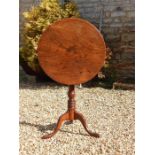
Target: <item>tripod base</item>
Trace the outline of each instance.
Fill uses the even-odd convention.
[[[42,139],[46,139],[50,138],[56,134],[61,127],[63,123],[63,122],[68,120],[69,121],[73,121],[69,119],[69,112],[64,113],[62,116],[61,115],[58,121],[57,125],[53,132],[49,134],[43,136]],[[74,116],[74,120],[79,120],[82,124],[85,129],[89,135],[94,137],[99,138],[99,134],[95,133],[92,132],[87,129],[87,125],[85,119],[81,113],[75,111]]]
[[[68,94],[69,98],[68,105],[68,111],[62,115],[61,115],[59,119],[56,127],[52,133],[48,134],[43,136],[42,139],[46,139],[50,138],[56,134],[61,127],[64,121],[68,121],[73,122],[73,120],[79,120],[82,124],[85,129],[89,135],[94,137],[99,138],[99,134],[95,133],[92,132],[87,129],[87,126],[86,121],[83,115],[75,110],[75,102],[74,98],[75,94],[74,90],[74,86],[70,86],[69,88],[69,92]]]

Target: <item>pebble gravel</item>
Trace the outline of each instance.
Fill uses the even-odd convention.
[[[19,97],[20,104],[19,113],[20,114],[19,123],[20,128],[19,135],[20,148],[19,153],[21,155],[134,155],[134,146],[135,142],[134,138],[135,118],[135,92],[132,90],[121,90],[105,89],[101,87],[82,87],[76,86],[76,105],[77,111],[81,112],[85,117],[88,125],[88,129],[96,132],[100,134],[100,138],[94,138],[89,136],[86,132],[81,124],[78,120],[75,121],[71,124],[64,123],[59,132],[55,136],[50,139],[42,140],[41,136],[53,130],[56,125],[58,118],[66,111],[67,107],[67,97],[68,87],[49,83],[44,84],[34,83],[27,82],[20,84]]]

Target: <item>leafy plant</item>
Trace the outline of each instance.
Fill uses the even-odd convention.
[[[116,78],[116,72],[114,67],[112,63],[112,51],[108,46],[106,50],[106,55],[105,64],[103,68],[102,69],[102,73],[104,76],[104,81],[108,82],[110,84],[114,84],[112,83],[116,80],[117,76]]]
[[[52,23],[63,18],[72,17],[79,17],[79,13],[75,4],[76,3],[70,2],[66,3],[63,5],[60,4],[58,0],[42,0],[38,6],[32,8],[29,12],[24,12],[23,14],[25,19],[25,23],[22,32],[22,40],[21,38],[22,43],[22,47],[20,48],[20,52],[19,57],[20,55],[20,61],[22,61],[26,62],[29,67],[34,71],[36,72],[40,72],[41,70],[40,66],[39,65],[37,52],[36,51],[38,43],[39,40],[43,31]]]

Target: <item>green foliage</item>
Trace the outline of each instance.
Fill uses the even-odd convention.
[[[65,4],[62,6],[59,2],[58,0],[42,0],[40,4],[37,6],[32,8],[29,12],[25,12],[23,13],[25,20],[25,22],[22,33],[22,46],[20,49],[20,60],[21,60],[25,61],[31,69],[39,73],[40,67],[38,62],[38,58],[36,50],[37,48],[38,42],[43,31],[52,23],[63,18],[72,17],[79,17],[79,13],[76,6],[73,2],[69,2]]]

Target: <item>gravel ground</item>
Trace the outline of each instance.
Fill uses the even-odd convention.
[[[85,117],[87,121],[89,130],[94,131],[100,134],[100,138],[93,138],[88,135],[79,121],[74,121],[74,123],[68,125],[67,123],[62,126],[60,131],[56,135],[50,139],[46,140],[42,140],[41,136],[50,131],[54,128],[59,117],[62,114],[66,111],[67,107],[67,96],[68,88],[64,86],[58,86],[54,84],[46,84],[27,83],[23,84],[20,84],[20,119],[19,117],[20,133],[19,137],[20,139],[20,155],[80,155],[78,154],[87,155],[134,155],[134,91],[112,90],[105,89],[100,87],[89,87],[91,88],[84,87],[82,88],[76,87],[76,106],[78,111],[82,113]]]

